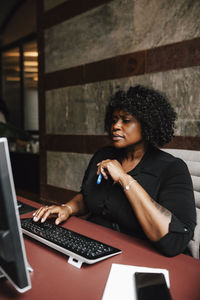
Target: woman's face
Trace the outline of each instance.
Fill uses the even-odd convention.
[[[113,144],[116,148],[122,148],[131,146],[136,145],[142,142],[143,142],[142,131],[141,125],[140,123],[134,116],[127,112],[122,110],[116,110],[118,111],[114,111],[112,118],[111,132],[111,136]]]

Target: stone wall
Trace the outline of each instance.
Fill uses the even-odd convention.
[[[199,18],[200,14],[200,0],[171,0],[167,1],[153,0],[124,0],[102,1],[102,5],[97,5],[79,13],[64,17],[54,23],[48,20],[53,14],[48,13],[48,9],[54,10],[55,16],[62,9],[69,8],[67,1],[45,0],[45,6],[46,26],[44,20],[43,41],[41,45],[43,53],[44,99],[41,98],[43,116],[39,117],[45,120],[45,125],[41,135],[44,139],[47,134],[53,142],[55,137],[66,136],[66,144],[71,142],[69,136],[77,136],[77,143],[79,143],[79,135],[88,136],[105,135],[104,128],[104,115],[106,105],[111,95],[120,88],[127,89],[130,85],[141,84],[151,86],[166,93],[172,105],[178,114],[178,119],[176,125],[176,135],[186,137],[200,137],[200,52],[199,48],[200,26]],[[81,184],[82,177],[92,153],[83,153],[80,145],[80,153],[69,151],[56,151],[56,144],[53,151],[49,151],[48,144],[43,150],[43,155],[46,159],[46,169],[42,166],[42,174],[47,179],[43,184],[43,198],[45,198],[45,190],[48,190],[48,186],[74,191],[78,191]],[[161,49],[159,56],[155,56],[153,65],[165,65],[150,72],[145,68],[140,72],[132,74],[118,75],[116,70],[110,77],[109,63],[116,58],[123,63],[123,55],[142,53],[150,53],[156,49]],[[187,52],[190,59],[186,59],[182,51],[185,46],[184,42],[189,40],[193,43]],[[84,79],[86,69],[94,66],[88,80]],[[99,67],[103,61],[106,68]],[[171,53],[170,47],[177,45]]]

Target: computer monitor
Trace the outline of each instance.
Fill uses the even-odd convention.
[[[30,275],[28,271],[28,265],[25,250],[21,227],[19,214],[17,206],[17,201],[15,191],[10,160],[9,150],[8,145],[7,138],[0,138],[0,266],[1,278],[2,274],[9,280],[16,289],[18,291],[22,293],[30,289],[31,287]]]

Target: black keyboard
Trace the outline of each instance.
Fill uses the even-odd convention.
[[[23,233],[26,234],[47,245],[69,256],[68,262],[80,268],[83,262],[90,264],[95,263],[99,261],[120,253],[122,251],[118,249],[106,244],[75,232],[55,224],[53,220],[49,219],[42,223],[40,221],[34,222],[30,217],[25,219],[21,219],[21,225]]]

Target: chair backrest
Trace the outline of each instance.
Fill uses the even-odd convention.
[[[195,200],[197,216],[197,226],[196,224],[193,240],[190,241],[189,246],[190,249],[193,256],[194,257],[199,259],[200,257],[200,151],[189,150],[177,149],[161,149],[171,154],[176,157],[178,157],[185,161],[187,165],[192,178]]]

